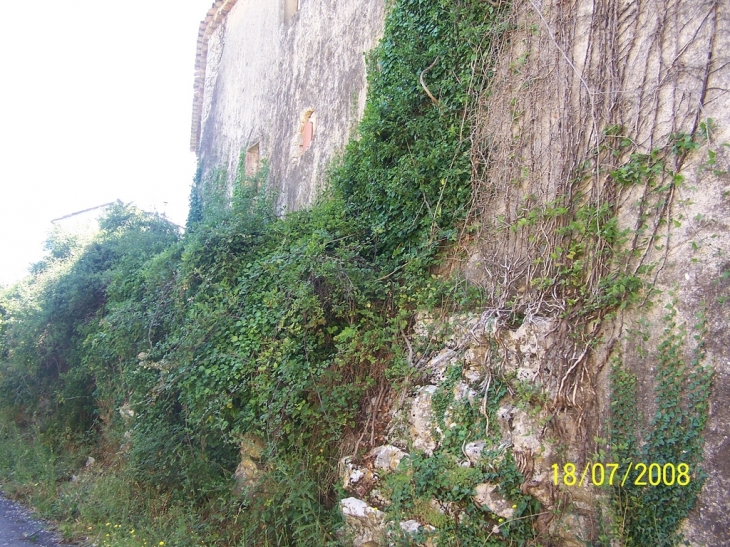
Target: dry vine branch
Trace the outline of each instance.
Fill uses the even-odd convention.
[[[516,0],[508,24],[514,30],[513,38],[493,45],[483,58],[498,61],[483,68],[491,74],[490,84],[476,110],[477,121],[473,129],[474,216],[482,225],[478,244],[484,265],[483,284],[502,328],[543,315],[562,315],[572,322],[573,340],[566,331],[556,336],[545,358],[554,362],[550,365],[553,389],[570,404],[580,405],[581,382],[591,378],[592,356],[598,330],[588,324],[603,321],[607,311],[599,308],[605,286],[601,284],[612,270],[624,276],[640,274],[643,266],[658,261],[655,277],[666,259],[653,248],[659,231],[668,226],[676,191],[671,186],[660,202],[656,190],[662,181],[631,188],[619,187],[608,174],[625,163],[633,152],[643,153],[665,143],[670,132],[696,132],[713,68],[718,3],[714,0],[685,5],[673,3],[660,13],[653,4],[619,6],[614,0],[596,0],[591,13],[582,19],[565,3]],[[567,247],[582,240],[569,229],[574,213],[583,206],[606,209],[624,225],[633,227],[633,236],[624,248],[599,236],[594,243],[583,237],[581,286],[585,298],[596,299],[592,309],[575,303],[579,291],[567,283],[559,283],[566,264]],[[541,217],[545,210],[565,206],[571,213]],[[594,229],[600,235],[610,217],[595,217]],[[623,251],[629,258],[618,266],[612,257]],[[611,137],[605,130],[612,127],[625,128]],[[681,95],[676,92],[678,77],[684,78]],[[556,348],[570,348],[566,355]],[[668,111],[659,116],[660,106]]]
[[[439,102],[432,94],[426,85],[424,81],[424,75],[434,67],[439,59],[438,55],[433,62],[425,69],[421,73],[419,79],[421,85],[426,93],[430,98],[435,105],[439,107]]]

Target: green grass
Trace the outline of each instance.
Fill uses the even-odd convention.
[[[42,433],[34,429],[23,431],[10,420],[4,419],[0,422],[0,487],[7,496],[35,508],[42,517],[56,522],[65,539],[88,539],[100,546],[128,547],[142,547],[161,544],[181,546],[214,545],[236,545],[242,532],[235,527],[235,505],[223,491],[216,501],[203,508],[175,499],[173,495],[140,485],[121,457],[104,467],[98,463],[87,469],[88,446],[66,444],[63,452],[58,454],[50,448]]]

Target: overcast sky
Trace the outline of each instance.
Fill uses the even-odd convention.
[[[0,99],[0,285],[21,278],[30,263],[38,260],[52,219],[115,200],[134,203],[147,210],[165,212],[175,223],[184,224],[195,160],[189,149],[195,52],[199,24],[213,0],[123,0],[103,3],[96,0],[35,0],[30,4],[21,1],[0,0],[0,69],[2,76]]]

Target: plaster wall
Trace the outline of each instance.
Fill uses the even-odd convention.
[[[203,89],[195,115],[200,116],[200,139],[196,144],[195,119],[193,125],[193,141],[205,174],[219,167],[227,168],[229,181],[235,180],[240,153],[258,143],[261,154],[269,163],[269,180],[278,193],[277,206],[280,213],[301,208],[311,203],[328,164],[346,144],[364,110],[366,87],[366,53],[375,46],[382,30],[384,15],[384,2],[380,0],[365,2],[357,0],[300,0],[298,10],[290,15],[290,7],[285,0],[270,1],[238,0],[208,38]],[[314,111],[314,139],[310,148],[303,154],[300,148],[301,128],[305,114]]]
[[[640,439],[647,438],[656,409],[657,361],[652,356],[661,341],[667,309],[676,309],[676,324],[685,329],[687,348],[703,342],[703,364],[714,370],[702,467],[708,475],[698,501],[681,528],[689,546],[719,547],[730,544],[730,518],[727,510],[730,424],[728,343],[727,270],[730,253],[729,164],[730,120],[730,22],[726,2],[677,0],[647,3],[608,0],[556,1],[516,0],[513,7],[513,31],[505,48],[495,52],[494,80],[483,101],[475,134],[475,171],[484,173],[475,184],[480,218],[487,227],[465,270],[497,299],[521,298],[527,314],[559,318],[560,303],[551,309],[548,298],[526,296],[535,291],[530,276],[537,257],[544,257],[541,236],[551,226],[537,226],[534,232],[499,229],[516,221],[527,208],[547,204],[579,186],[580,192],[613,204],[621,227],[636,233],[642,211],[639,206],[641,189],[608,194],[610,163],[577,180],[584,159],[592,159],[606,129],[617,126],[640,154],[668,146],[673,134],[698,132],[701,122],[712,119],[715,125],[706,142],[668,166],[684,178],[659,205],[658,236],[640,253],[645,264],[652,264],[653,305],[632,305],[601,325],[596,344],[576,372],[572,394],[552,420],[555,436],[564,443],[565,457],[542,464],[570,461],[584,464],[602,447],[595,438],[609,436],[611,406],[610,356],[620,355],[638,381],[636,410],[641,419]],[[597,489],[563,488],[550,496],[573,503],[563,519],[560,545],[585,545],[599,535],[595,506],[602,493]],[[544,359],[537,377],[546,386],[570,375],[552,359]],[[698,317],[704,317],[707,331],[700,337],[697,330]],[[562,340],[553,356],[571,351]],[[640,349],[640,329],[645,329],[646,345]],[[716,154],[714,167],[707,166],[710,152]],[[620,166],[627,158],[611,160]],[[567,333],[576,325],[563,325]]]

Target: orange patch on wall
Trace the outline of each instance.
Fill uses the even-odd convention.
[[[304,153],[311,145],[313,139],[314,133],[314,125],[311,119],[307,118],[302,129],[301,148],[301,152]]]

